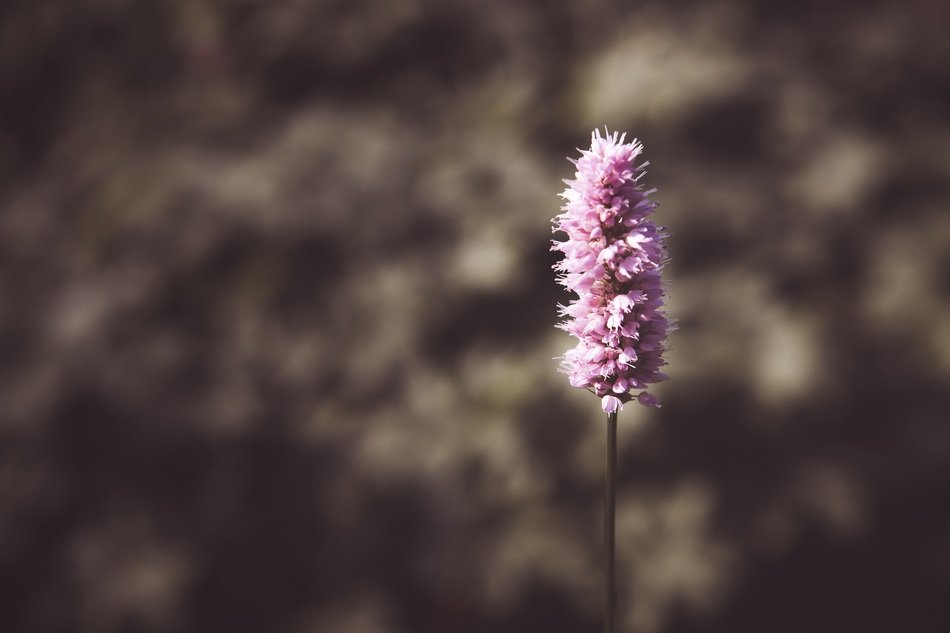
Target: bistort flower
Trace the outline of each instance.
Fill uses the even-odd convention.
[[[573,386],[590,390],[602,399],[602,408],[610,414],[635,397],[643,405],[658,407],[660,402],[646,390],[648,385],[667,379],[659,369],[666,364],[663,358],[671,325],[663,309],[665,295],[660,274],[666,259],[663,227],[658,227],[649,219],[658,204],[648,198],[656,189],[644,191],[639,182],[648,163],[635,164],[643,149],[638,141],[624,142],[625,135],[592,133],[591,147],[573,162],[577,169],[574,180],[565,180],[563,212],[554,218],[554,230],[566,233],[567,241],[553,241],[552,248],[566,256],[554,266],[560,284],[578,295],[568,306],[559,306],[561,316],[568,317],[558,326],[577,338],[579,344],[564,355],[561,367]]]

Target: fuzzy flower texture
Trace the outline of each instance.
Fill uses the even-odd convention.
[[[568,186],[561,195],[565,200],[561,214],[554,218],[554,230],[566,233],[567,241],[553,241],[552,248],[566,256],[554,266],[560,284],[578,295],[568,306],[559,306],[561,315],[568,318],[557,326],[578,338],[578,345],[563,356],[561,368],[573,386],[590,390],[602,399],[602,409],[611,414],[635,397],[643,405],[659,407],[659,401],[645,390],[649,384],[664,380],[668,377],[660,371],[671,325],[663,309],[665,295],[660,274],[666,259],[663,228],[648,220],[658,204],[648,198],[656,189],[644,191],[639,182],[648,163],[634,165],[642,150],[640,142],[624,143],[625,135],[610,134],[605,131],[605,136],[594,130],[590,150],[582,151],[580,159],[570,161],[578,168],[574,179],[564,181]]]

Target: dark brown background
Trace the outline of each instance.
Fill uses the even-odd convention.
[[[660,412],[630,407],[622,413],[618,540],[623,630],[642,633],[945,632],[950,624],[950,218],[950,44],[943,2],[433,2],[20,0],[0,9],[0,632],[362,633],[589,632],[600,628],[600,520],[603,424],[595,397],[570,388],[552,360],[571,344],[553,325],[558,300],[547,246],[569,155],[603,124],[642,138],[671,240],[671,311],[679,320]]]

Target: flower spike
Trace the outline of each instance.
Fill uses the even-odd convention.
[[[559,311],[566,319],[558,325],[578,339],[577,345],[563,356],[561,367],[573,386],[588,389],[601,398],[602,410],[612,414],[634,398],[644,406],[660,407],[657,397],[645,391],[649,385],[667,378],[660,370],[666,363],[663,358],[671,325],[664,310],[664,292],[660,274],[667,257],[664,230],[649,219],[658,204],[649,198],[655,189],[644,190],[639,182],[648,163],[635,164],[643,149],[637,139],[625,144],[625,136],[594,130],[589,150],[581,150],[580,158],[571,160],[578,170],[560,195],[566,201],[553,221],[555,231],[566,233],[566,241],[553,241],[551,248],[565,255],[554,267],[560,283],[578,297]]]

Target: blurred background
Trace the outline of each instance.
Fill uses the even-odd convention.
[[[557,303],[570,299],[553,283],[550,223],[574,154],[603,125],[642,139],[670,243],[670,311],[679,321],[659,411],[630,406],[622,413],[617,536],[622,630],[641,633],[950,631],[950,116],[950,8],[943,2],[615,2],[222,0],[218,1],[18,0],[0,8],[0,630],[5,632],[186,633],[590,632],[601,629],[601,523],[604,421],[595,397],[570,387],[553,360],[572,344],[555,326]]]

